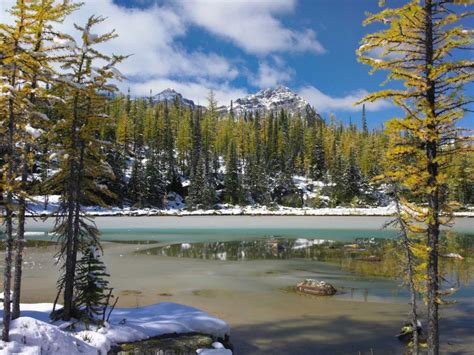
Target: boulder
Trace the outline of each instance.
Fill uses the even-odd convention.
[[[334,295],[337,291],[332,285],[323,281],[319,281],[312,279],[307,279],[299,283],[295,286],[297,291],[320,296],[329,296]]]

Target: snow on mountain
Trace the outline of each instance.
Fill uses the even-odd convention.
[[[152,97],[152,101],[155,103],[167,102],[171,104],[178,100],[182,106],[188,107],[192,109],[196,108],[197,106],[192,100],[185,98],[179,93],[177,92],[173,89],[168,88],[157,94]]]
[[[242,116],[245,112],[250,113],[261,112],[259,113],[270,112],[278,112],[282,109],[285,109],[291,115],[298,113],[304,113],[310,109],[310,105],[305,99],[298,95],[287,87],[281,85],[274,88],[269,88],[261,90],[255,94],[251,94],[242,98],[239,98],[233,101],[233,111],[236,116]],[[222,113],[226,113],[230,112],[230,105],[221,107],[220,110]]]
[[[282,109],[286,110],[291,115],[298,113],[309,114],[316,118],[317,115],[306,100],[288,88],[280,85],[274,88],[269,88],[258,91],[257,93],[248,95],[244,97],[233,100],[232,107],[235,117],[243,116],[245,112],[254,114],[257,112],[263,114],[267,112],[278,112]],[[181,94],[169,88],[151,97],[154,103],[158,103],[166,101],[171,104],[177,99],[184,106],[192,108],[201,108],[205,110],[205,107],[197,105],[191,100],[183,97]],[[221,106],[217,109],[220,115],[228,114],[231,108],[230,104]]]

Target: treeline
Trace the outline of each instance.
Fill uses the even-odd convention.
[[[206,110],[192,109],[180,105],[179,101],[154,103],[152,99],[135,99],[122,95],[110,100],[106,110],[111,120],[103,121],[100,130],[100,140],[104,143],[102,148],[115,178],[101,180],[117,197],[106,202],[113,204],[140,207],[163,207],[174,192],[185,198],[186,208],[213,208],[217,203],[270,205],[277,204],[296,207],[309,206],[313,207],[332,206],[343,204],[368,204],[376,202],[378,194],[370,180],[381,172],[383,155],[387,145],[387,140],[382,130],[368,131],[364,110],[361,119],[362,129],[357,129],[355,123],[345,127],[333,115],[328,123],[316,115],[289,115],[286,111],[249,114],[237,118],[232,111],[223,117],[218,114],[216,100],[211,92]],[[303,176],[322,183],[321,195],[329,197],[329,201],[315,197],[304,201],[302,197],[303,192],[293,181],[294,175]]]
[[[332,114],[328,122],[313,113],[289,115],[286,111],[248,114],[236,118],[232,110],[225,116],[219,115],[215,98],[211,91],[206,110],[194,109],[180,105],[179,101],[154,103],[152,98],[132,98],[128,95],[121,95],[109,100],[106,110],[111,119],[102,121],[99,129],[103,152],[114,178],[100,180],[115,196],[104,196],[105,203],[119,206],[128,205],[136,207],[163,207],[178,194],[183,197],[187,208],[215,208],[217,203],[274,205],[278,204],[294,207],[334,207],[338,205],[364,206],[380,203],[380,187],[374,182],[383,169],[383,162],[388,140],[382,128],[368,131],[365,107],[362,107],[359,127],[354,123],[345,126]],[[472,202],[474,196],[468,168],[472,163],[467,155],[462,155],[452,171],[449,182],[464,203]],[[311,198],[303,199],[303,188],[295,184],[292,176],[303,176],[319,182],[319,186]],[[95,201],[85,201],[91,205]]]

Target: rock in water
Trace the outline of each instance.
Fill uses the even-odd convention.
[[[307,279],[301,282],[296,285],[296,290],[302,292],[315,295],[324,296],[330,296],[336,294],[337,290],[330,284],[323,281],[319,281],[312,279]]]

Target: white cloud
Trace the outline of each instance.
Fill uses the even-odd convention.
[[[325,49],[317,39],[314,31],[309,29],[298,31],[287,28],[277,19],[276,15],[287,14],[293,12],[296,4],[296,0],[282,0],[260,1],[238,0],[229,1],[211,0],[178,0],[184,12],[190,21],[214,34],[231,41],[238,46],[249,53],[263,55],[274,52],[303,52],[324,53]]]
[[[148,95],[151,88],[155,94],[167,88],[171,88],[182,94],[184,98],[192,99],[197,104],[205,106],[207,105],[207,98],[210,90],[214,91],[217,100],[219,105],[228,105],[230,101],[240,97],[246,96],[248,93],[245,89],[233,87],[227,83],[218,83],[211,81],[204,80],[200,81],[190,81],[184,82],[171,79],[161,78],[138,83],[131,83],[131,91],[133,95],[144,96]]]
[[[291,80],[294,75],[294,70],[286,67],[284,61],[280,57],[274,56],[272,62],[268,61],[263,61],[259,62],[259,66],[257,74],[252,73],[248,75],[250,84],[259,88],[275,87],[276,85],[285,83]]]
[[[103,33],[115,29],[118,37],[100,47],[104,52],[119,54],[131,54],[132,56],[118,66],[126,76],[147,78],[156,76],[163,77],[175,76],[185,78],[209,78],[217,80],[233,80],[239,73],[234,64],[226,58],[215,53],[206,53],[199,51],[190,51],[177,44],[178,39],[186,35],[187,25],[182,17],[171,7],[154,5],[145,9],[137,8],[130,9],[114,4],[112,0],[86,0],[84,5],[67,18],[65,22],[60,27],[64,32],[78,35],[73,26],[74,22],[82,26],[90,15],[101,15],[108,18],[96,27],[95,33]],[[15,2],[12,0],[2,0],[2,8],[9,8]],[[0,16],[1,23],[6,22],[9,17],[3,10]]]
[[[307,86],[300,89],[298,93],[307,100],[319,112],[344,111],[352,112],[361,110],[361,106],[354,104],[368,94],[367,90],[361,89],[357,90],[345,96],[339,97],[332,97],[324,93],[312,86]],[[390,107],[393,105],[387,100],[380,100],[373,103],[366,103],[366,107],[367,111],[379,111]]]

